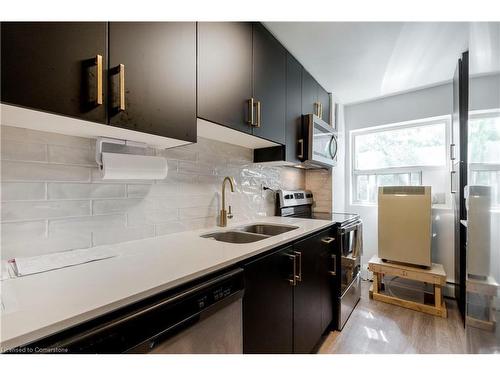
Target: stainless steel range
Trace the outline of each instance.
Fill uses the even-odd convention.
[[[333,262],[331,273],[334,292],[334,300],[335,308],[338,312],[337,329],[341,331],[360,298],[361,290],[360,284],[361,280],[360,272],[361,266],[361,258],[363,250],[362,231],[362,222],[358,214],[331,212],[313,212],[312,207],[314,203],[312,191],[303,190],[277,190],[277,216],[331,220],[336,230],[335,252],[332,256]]]

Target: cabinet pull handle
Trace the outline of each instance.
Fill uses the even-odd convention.
[[[322,118],[323,110],[323,108],[322,103],[319,103],[319,112],[318,117]]]
[[[248,114],[249,118],[247,122],[250,126],[254,126],[254,99],[253,97],[248,100]]]
[[[97,106],[98,105],[102,105],[103,103],[103,94],[102,73],[102,55],[97,54],[95,62],[96,66],[96,101]]]
[[[123,64],[119,64],[119,85],[120,91],[119,110],[121,111],[125,111],[126,106],[125,105],[125,65]]]
[[[450,160],[455,160],[455,144],[451,143],[453,144],[450,144]]]
[[[326,243],[324,244],[329,244],[333,242],[336,239],[333,237],[327,237],[322,239],[321,238],[321,242]]]
[[[297,282],[297,265],[296,256],[291,254],[287,254],[289,258],[291,258],[293,263],[293,267],[292,278],[290,279],[288,279],[289,284],[293,286],[296,286]]]
[[[317,117],[318,116],[319,110],[318,102],[314,102],[314,113]]]
[[[260,101],[256,101],[256,122],[254,125],[255,127],[260,128],[261,126],[261,103]]]
[[[336,255],[334,254],[331,255],[332,261],[332,265],[333,271],[330,271],[330,273],[332,276],[336,276],[337,275],[336,272]]]
[[[295,251],[294,250],[294,254],[298,257],[298,274],[295,276],[298,282],[302,281],[302,256],[301,252]]]
[[[304,157],[304,140],[299,138],[298,143],[300,146],[300,153],[296,156],[300,159],[303,159]]]
[[[456,173],[457,172],[453,170],[451,171],[450,172],[450,192],[453,194],[457,193],[456,192],[453,187],[454,186],[453,181],[454,177]]]

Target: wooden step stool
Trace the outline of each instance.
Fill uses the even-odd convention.
[[[368,294],[372,299],[403,307],[430,314],[447,318],[447,311],[445,303],[443,299],[442,288],[446,282],[446,274],[442,265],[433,263],[431,269],[426,269],[393,263],[384,262],[376,256],[373,256],[369,263],[368,268],[373,274],[373,283]],[[385,294],[380,293],[383,277],[385,275],[395,276],[407,279],[428,283],[434,285],[434,305],[429,305],[417,302],[406,300]]]
[[[472,293],[486,297],[487,300],[488,316],[487,320],[478,319],[469,315],[466,316],[466,324],[473,327],[492,332],[494,332],[496,328],[496,323],[494,307],[494,298],[497,297],[500,286],[493,277],[489,276],[486,280],[480,280],[469,278],[466,281],[466,288],[467,294]],[[467,300],[470,298],[467,295]]]

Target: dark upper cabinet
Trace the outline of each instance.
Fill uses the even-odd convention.
[[[311,75],[304,69],[302,71],[302,114],[317,113],[317,107],[316,107],[318,100],[318,87],[317,83]]]
[[[196,142],[196,23],[168,22],[111,22],[109,26],[109,97],[110,103],[109,124],[116,126],[162,136]]]
[[[293,287],[289,281],[293,276],[293,261],[292,248],[288,247],[260,258],[244,266],[245,274],[245,293],[243,303],[243,344],[244,353],[293,353]]]
[[[330,98],[329,93],[325,90],[318,84],[318,102],[321,103],[322,113],[322,118],[326,123],[330,124]]]
[[[300,155],[303,154],[303,145],[298,143],[302,136],[302,79],[302,66],[289,54],[287,54],[286,77],[286,134],[285,145],[286,161],[293,162],[300,162],[301,158]]]
[[[302,75],[302,110],[303,114],[308,114],[312,113],[317,115],[321,114],[322,120],[330,124],[330,100],[329,93],[321,87],[321,85],[303,68]],[[320,109],[320,104],[321,106],[321,112]]]
[[[281,144],[285,144],[286,78],[286,50],[261,23],[255,23],[253,27],[253,97],[258,102],[256,117],[257,126],[253,126],[253,134]]]
[[[301,272],[301,278],[294,290],[294,353],[310,353],[314,348],[325,329],[325,319],[331,319],[332,313],[331,314],[333,304],[331,298],[329,300],[330,304],[325,306],[326,299],[330,296],[328,288],[328,263],[325,263],[325,254],[328,250],[328,245],[323,241],[328,241],[330,229],[298,242],[293,245],[294,254],[298,255],[299,268]]]
[[[79,118],[95,122],[106,123],[106,65],[107,24],[103,22],[35,22],[23,23],[1,22],[1,101],[12,104]],[[97,82],[101,79],[101,85]]]
[[[249,122],[248,102],[252,96],[252,24],[239,22],[219,22],[213,23],[199,22],[198,27],[198,117],[247,133],[251,133],[252,129]]]

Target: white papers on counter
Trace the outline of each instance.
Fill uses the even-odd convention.
[[[14,259],[17,270],[17,276],[24,276],[28,275],[81,264],[108,258],[113,257],[118,255],[117,251],[109,248],[89,248],[83,249],[62,252],[31,257],[17,258]]]
[[[16,273],[14,263],[13,261],[2,260],[1,263],[0,277],[0,281],[16,277]]]

